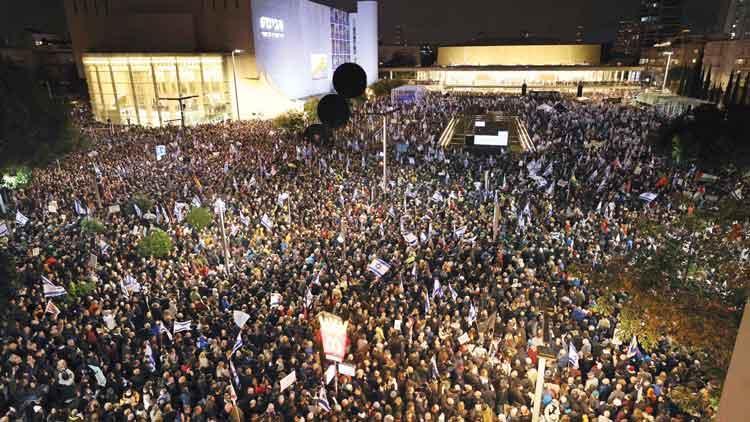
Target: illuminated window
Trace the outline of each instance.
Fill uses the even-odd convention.
[[[741,58],[740,58],[736,60],[736,64],[740,65],[744,65],[745,63],[745,59]]]
[[[351,61],[351,45],[349,36],[350,32],[349,13],[333,8],[331,8],[331,33],[332,51],[331,57],[332,69],[335,70],[341,64]]]

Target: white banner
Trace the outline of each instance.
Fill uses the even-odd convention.
[[[280,380],[280,392],[282,392],[290,386],[295,382],[296,382],[296,371],[292,371],[292,372]]]
[[[354,377],[356,374],[356,369],[354,365],[353,364],[345,363],[339,363],[338,368],[340,373],[343,375]]]

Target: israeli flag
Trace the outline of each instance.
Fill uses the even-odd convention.
[[[443,202],[444,200],[443,196],[438,192],[435,192],[433,196],[432,195],[432,200],[436,202]]]
[[[413,247],[418,245],[418,238],[412,233],[408,233],[404,235],[404,238],[408,245]]]
[[[571,340],[570,346],[569,344],[568,360],[569,364],[573,366],[575,369],[579,368],[579,355],[574,345]]]
[[[473,304],[472,302],[470,305],[468,320],[469,326],[477,321],[477,310]]]
[[[305,297],[305,307],[309,310],[312,306],[314,298],[314,296],[312,295],[310,287],[308,286],[306,290]]]
[[[166,154],[166,146],[164,145],[157,145],[155,148],[156,157],[157,161],[160,161]]]
[[[269,218],[267,214],[264,214],[261,219],[261,225],[265,227],[267,230],[272,231],[274,226],[274,224],[270,217]]]
[[[467,230],[467,226],[462,226],[454,231],[455,236],[459,239],[463,238]]]
[[[29,219],[23,215],[20,211],[17,211],[15,219],[16,224],[22,227],[26,225],[28,223]]]
[[[76,214],[83,216],[84,215],[88,215],[88,210],[87,208],[82,206],[81,202],[79,200],[75,200],[74,205],[74,207]]]
[[[237,336],[232,350],[231,355],[234,355],[244,344],[244,343],[241,336],[241,332],[239,332]]]
[[[140,292],[141,290],[141,284],[132,276],[128,274],[128,275],[125,276],[124,280],[124,284],[126,288],[129,292]]]
[[[140,219],[142,216],[142,212],[137,204],[134,203],[133,206],[136,214]]]
[[[6,224],[4,223],[0,223],[0,236],[7,236],[9,232],[9,230]]]
[[[454,302],[456,302],[458,297],[458,296],[457,292],[453,289],[450,283],[449,282],[448,289],[450,294]]]
[[[246,226],[249,226],[251,221],[250,222],[250,218],[246,217],[240,210],[240,213],[239,218],[241,223]]]
[[[156,370],[156,364],[155,360],[153,356],[153,352],[151,346],[147,342],[146,347],[145,354],[147,358],[148,366],[150,372],[155,372]]]
[[[191,330],[191,327],[192,321],[190,320],[182,322],[174,321],[173,333],[176,334],[180,332],[187,331]]]
[[[430,304],[430,300],[429,296],[425,291],[425,307],[424,305],[425,314],[429,314],[431,305]]]
[[[326,412],[326,413],[331,411],[331,408],[328,400],[327,395],[325,388],[325,386],[321,386],[317,399],[317,404],[322,410]]]
[[[627,352],[627,357],[630,358],[637,356],[640,356],[640,351],[638,347],[637,337],[634,334],[629,345]]]
[[[63,287],[54,285],[50,280],[43,276],[42,275],[43,290],[45,298],[56,297],[61,296],[67,294],[67,292]]]
[[[196,207],[201,207],[202,204],[199,197],[197,195],[195,196],[194,196],[191,202],[192,206],[198,208]]]
[[[383,277],[390,269],[390,265],[384,261],[380,259],[376,258],[369,264],[368,269],[379,277]]]
[[[430,360],[431,368],[431,376],[434,380],[439,378],[439,373],[436,361],[436,358],[434,354]]]
[[[443,291],[440,283],[438,279],[435,279],[434,282],[432,295],[433,299],[436,295],[437,296],[441,298],[443,297]]]

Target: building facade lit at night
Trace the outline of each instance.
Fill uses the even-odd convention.
[[[189,125],[233,119],[269,118],[291,109],[301,109],[305,98],[332,92],[332,75],[338,65],[354,61],[364,67],[370,84],[378,78],[377,3],[373,0],[330,3],[326,0],[248,0],[213,3],[198,0],[170,1],[124,0],[114,4],[104,13],[87,13],[72,0],[67,0],[66,5],[79,72],[86,80],[95,117],[102,122],[155,126],[180,123],[181,117],[180,103],[175,98],[194,97],[183,101],[185,123]],[[165,22],[163,26],[142,27],[143,22]],[[126,36],[130,38],[129,43],[121,39]]]

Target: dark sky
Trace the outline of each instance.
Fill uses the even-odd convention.
[[[620,19],[636,17],[640,0],[380,0],[380,35],[387,44],[393,40],[395,26],[401,24],[405,26],[407,40],[414,42],[440,42],[459,43],[472,38],[481,31],[490,37],[517,37],[522,29],[539,36],[564,40],[573,39],[576,25],[584,25],[587,41],[603,42],[613,40]],[[61,0],[0,0],[0,34],[22,31],[26,27],[34,27],[44,31],[65,32],[65,19]],[[713,26],[718,20],[719,3],[726,0],[685,0],[683,20],[699,31]]]
[[[488,37],[518,37],[523,29],[539,36],[567,40],[574,39],[576,25],[585,26],[585,36],[588,41],[604,42],[614,40],[619,20],[636,17],[640,0],[380,0],[380,33],[384,42],[389,43],[393,40],[396,25],[404,25],[407,38],[410,42],[460,42],[470,39],[480,32],[484,32]],[[685,0],[683,20],[699,30],[713,26],[718,20],[718,3],[725,0]]]

